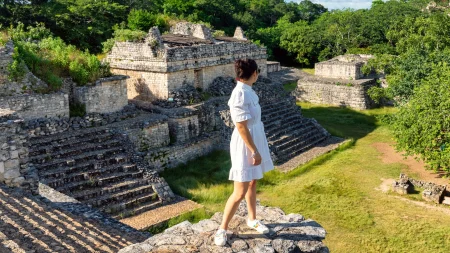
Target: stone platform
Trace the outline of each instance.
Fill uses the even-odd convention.
[[[206,253],[211,252],[274,252],[286,253],[293,252],[311,252],[324,253],[329,251],[322,241],[325,238],[326,232],[318,223],[310,219],[305,219],[301,214],[285,214],[280,208],[265,207],[257,203],[257,218],[262,220],[271,230],[269,234],[265,235],[258,234],[255,230],[248,228],[246,224],[246,218],[247,214],[245,201],[243,201],[231,222],[229,228],[228,241],[224,247],[219,247],[214,245],[214,234],[218,228],[222,218],[222,213],[216,213],[211,219],[203,220],[196,224],[192,224],[188,221],[183,222],[166,230],[162,233],[154,236],[141,243],[129,246],[119,251],[119,253],[176,252],[202,252]]]

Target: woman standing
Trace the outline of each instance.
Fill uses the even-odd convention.
[[[232,164],[229,175],[229,180],[234,181],[234,191],[227,201],[224,212],[222,223],[215,235],[215,244],[219,246],[225,245],[227,240],[226,230],[241,201],[245,198],[247,203],[248,212],[247,225],[261,233],[268,233],[269,229],[256,218],[256,180],[263,178],[263,173],[272,170],[274,167],[271,159],[263,124],[261,121],[261,108],[259,104],[259,99],[252,86],[258,78],[259,70],[255,61],[251,59],[245,59],[235,61],[235,69],[238,82],[232,93],[228,103],[233,123],[236,126],[232,134],[230,145],[230,152]]]

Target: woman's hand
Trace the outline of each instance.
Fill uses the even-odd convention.
[[[260,153],[256,153],[253,157],[253,165],[260,165],[262,161],[262,159]]]

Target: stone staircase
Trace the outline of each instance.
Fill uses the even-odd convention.
[[[261,103],[262,115],[262,120],[264,124],[266,134],[270,149],[273,154],[273,159],[276,164],[281,164],[300,154],[313,147],[317,144],[325,140],[329,137],[324,129],[319,126],[313,119],[304,118],[301,112],[301,108],[295,104],[295,99],[288,97],[280,101]]]
[[[122,218],[138,214],[161,206],[162,200],[158,195],[151,180],[144,177],[144,171],[133,152],[133,148],[129,146],[125,136],[115,133],[111,129],[104,128],[91,128],[48,136],[32,138],[29,153],[31,162],[38,170],[40,181],[58,191],[111,215],[115,218]]]

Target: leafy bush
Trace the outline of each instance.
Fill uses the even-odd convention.
[[[76,103],[70,103],[69,107],[70,113],[70,117],[81,117],[85,116],[86,112],[86,109],[84,104],[78,103],[74,102]]]
[[[119,42],[126,42],[124,41],[136,42],[143,41],[148,33],[142,31],[126,29],[117,25],[114,28],[113,38],[111,38],[106,41],[102,43],[103,47],[103,52],[106,53],[111,51],[116,41]]]
[[[62,84],[61,77],[72,77],[75,82],[80,85],[84,85],[88,83],[93,82],[99,78],[110,75],[109,65],[101,63],[96,56],[79,50],[74,46],[66,44],[62,39],[53,37],[49,31],[42,25],[37,25],[35,28],[30,26],[25,29],[23,24],[19,24],[15,28],[11,28],[9,32],[17,48],[17,57],[25,62],[32,72],[47,83],[50,87],[50,91],[58,90]]]
[[[6,31],[2,31],[1,29],[2,27],[0,23],[0,46],[2,46],[6,44],[9,39],[9,36]]]
[[[409,102],[401,106],[393,123],[394,133],[398,143],[396,148],[406,151],[406,155],[417,155],[427,163],[431,169],[438,170],[443,170],[450,174],[450,119],[449,115],[450,109],[450,66],[446,63],[440,63],[433,66],[431,73],[421,85],[415,88],[414,94]]]
[[[14,61],[10,64],[9,64],[7,68],[9,73],[7,78],[11,81],[17,81],[23,77],[25,75],[26,71],[26,67],[18,52],[18,48],[14,46],[14,51],[12,56],[13,60]]]
[[[131,10],[131,11],[128,16],[128,26],[131,30],[135,30],[148,31],[155,23],[155,16],[151,13],[146,10],[138,9],[140,10]]]

